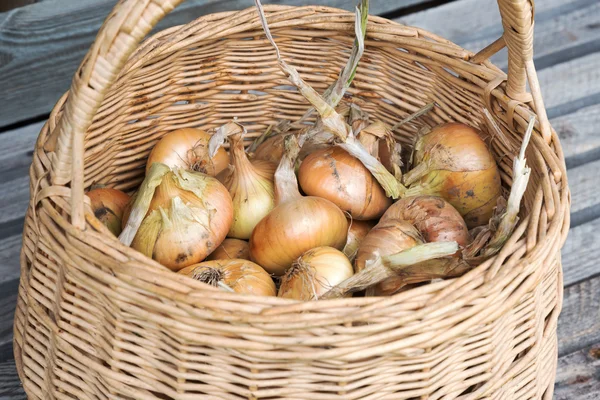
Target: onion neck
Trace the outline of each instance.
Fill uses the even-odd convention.
[[[234,168],[234,174],[243,174],[245,177],[247,173],[256,173],[255,168],[251,163],[248,158],[245,151],[244,147],[243,138],[242,134],[234,134],[229,139],[231,145],[230,150],[231,163]]]
[[[275,173],[275,204],[278,205],[295,200],[302,197],[298,187],[298,182],[295,173],[295,165],[299,150],[297,138],[293,135],[288,135],[284,140],[285,148],[285,152]]]

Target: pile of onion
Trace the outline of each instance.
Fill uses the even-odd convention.
[[[224,240],[232,222],[233,212],[232,201],[227,190],[216,178],[200,173],[175,168],[171,169],[164,164],[156,163],[152,166],[135,198],[127,224],[119,238],[124,243],[173,270],[177,270],[203,260]]]
[[[350,56],[337,81],[320,95],[286,62],[271,35],[260,0],[255,2],[266,37],[276,51],[278,67],[312,106],[298,121],[282,121],[269,127],[246,151],[244,141],[245,128],[233,119],[211,134],[196,128],[179,129],[165,134],[152,150],[147,161],[145,179],[131,200],[125,193],[108,189],[88,192],[95,214],[121,241],[172,270],[225,291],[262,296],[275,296],[302,301],[345,297],[366,289],[365,295],[393,295],[409,285],[461,275],[472,267],[469,263],[495,254],[509,237],[518,219],[519,203],[528,181],[523,148],[515,164],[517,191],[512,193],[503,216],[494,210],[501,195],[500,173],[494,158],[478,130],[460,123],[447,123],[420,133],[415,143],[409,172],[402,170],[401,149],[393,130],[434,108],[433,102],[392,126],[373,118],[356,104],[340,104],[355,75],[365,45],[369,1],[363,0],[356,11],[355,39]],[[312,114],[318,114],[314,125],[307,124]],[[229,153],[221,145],[228,139]],[[278,294],[273,275],[280,283]]]
[[[499,171],[493,156],[477,130],[464,124],[456,123],[449,123],[435,127],[418,139],[414,148],[414,164],[413,169],[404,175],[404,183],[409,187],[404,196],[412,196],[422,194],[436,195],[444,198],[458,210],[470,228],[486,224],[491,217],[498,198],[501,194],[501,184]]]
[[[251,260],[257,263],[270,273],[282,276],[295,260],[305,252],[316,247],[327,246],[342,249],[346,242],[348,227],[348,222],[343,212],[332,202],[323,198],[311,196],[304,197],[300,194],[294,170],[294,165],[299,151],[296,139],[292,134],[285,138],[286,152],[275,174],[275,196],[277,206],[257,224],[250,238],[250,254]]]
[[[90,199],[92,209],[96,218],[99,220],[117,237],[122,231],[122,220],[124,212],[130,200],[130,196],[119,190],[111,188],[97,188],[89,191],[87,195]]]
[[[276,290],[275,284],[268,273],[258,265],[250,261],[241,259],[229,259],[225,260],[219,260],[207,261],[197,264],[192,265],[182,269],[178,273],[189,276],[194,279],[225,290],[243,294],[247,294],[261,296],[276,296]]]

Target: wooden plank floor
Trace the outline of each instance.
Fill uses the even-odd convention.
[[[555,394],[556,400],[600,400],[600,266],[595,251],[600,245],[600,186],[597,172],[600,168],[600,26],[600,2],[596,0],[537,0],[536,5],[535,60],[549,116],[562,141],[567,163],[573,203],[570,234],[562,253],[565,284],[564,303],[558,329],[560,355]],[[0,14],[0,164],[0,398],[24,399],[12,358],[12,323],[19,273],[19,256],[23,218],[29,198],[27,173],[35,140],[48,113],[57,99],[68,87],[73,73],[114,0],[45,0],[39,3]],[[470,50],[477,51],[500,36],[502,30],[495,0],[426,0],[381,1],[373,0],[372,11],[409,25],[419,26],[452,40]],[[162,23],[162,27],[186,22],[206,13],[243,8],[252,5],[252,0],[189,0]],[[319,3],[351,9],[356,0],[327,0]],[[506,50],[491,58],[500,67],[506,67]],[[277,3],[304,4],[303,0],[284,0]]]

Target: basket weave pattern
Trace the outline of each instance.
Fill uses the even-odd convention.
[[[302,303],[276,298],[242,296],[224,292],[173,273],[131,249],[123,246],[94,218],[82,190],[97,182],[128,191],[142,181],[145,162],[151,148],[165,132],[183,127],[213,128],[237,117],[253,138],[279,119],[297,120],[309,106],[281,74],[254,9],[205,16],[187,25],[165,30],[136,46],[158,20],[179,0],[123,1],[116,5],[75,77],[71,90],[60,99],[40,134],[31,169],[31,200],[26,220],[14,342],[18,371],[30,399],[484,399],[551,399],[557,356],[556,324],[562,300],[562,277],[559,252],[568,232],[570,199],[562,150],[556,134],[548,124],[532,62],[533,5],[527,0],[499,0],[505,31],[504,38],[476,55],[421,29],[403,26],[378,17],[369,17],[366,50],[348,98],[390,125],[434,100],[437,106],[426,116],[401,128],[396,139],[408,145],[420,127],[454,120],[477,126],[483,124],[482,107],[488,107],[506,135],[489,141],[500,165],[505,186],[509,187],[513,161],[531,114],[539,117],[526,157],[533,173],[524,200],[521,222],[502,252],[459,279],[436,282],[389,297],[352,298]],[[269,6],[264,9],[281,52],[317,90],[323,91],[336,78],[352,47],[353,14],[330,8]],[[505,43],[509,48],[509,77],[485,59]]]

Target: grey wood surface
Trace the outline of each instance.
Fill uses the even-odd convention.
[[[559,358],[558,363],[554,400],[600,400],[600,381],[598,378],[600,371],[600,343]]]
[[[538,70],[570,58],[574,58],[600,50],[600,3],[596,0],[540,0],[535,3],[535,32],[534,57]],[[499,12],[495,0],[463,0],[443,6],[444,13],[440,13],[438,7],[399,18],[399,21],[406,24],[418,26],[450,39],[469,50],[478,51],[502,35],[502,26],[498,24]],[[506,49],[491,58],[498,66],[506,66]],[[460,24],[452,23],[461,20]]]
[[[594,252],[600,245],[600,180],[597,172],[600,165],[600,56],[600,3],[596,0],[538,0],[536,4],[535,59],[547,107],[553,125],[560,135],[566,157],[573,202],[571,231],[562,253],[565,285],[563,309],[558,329],[560,355],[556,385],[555,400],[600,400],[600,367],[595,346],[600,346],[600,266]],[[0,15],[0,127],[48,113],[54,103],[69,85],[72,73],[89,45],[112,0],[44,0],[51,8],[38,4]],[[22,220],[29,196],[27,172],[35,139],[42,125],[38,122],[17,128],[13,127],[0,134],[0,270],[0,398],[20,399],[25,398],[18,384],[11,359],[12,313],[15,304]],[[420,2],[434,7],[398,18],[401,22],[422,27],[454,41],[470,50],[478,50],[497,38],[502,32],[495,0],[458,0],[438,6],[442,1],[409,0],[400,2],[371,0],[371,11],[396,16],[410,10],[405,8]],[[177,10],[164,24],[182,23],[208,12],[246,7],[252,4],[251,0],[206,1],[190,0]],[[325,4],[350,9],[356,0],[326,0]],[[506,51],[491,58],[500,66],[506,66]],[[306,2],[299,0],[284,0],[286,4]],[[53,79],[49,80],[48,68],[52,68]]]

